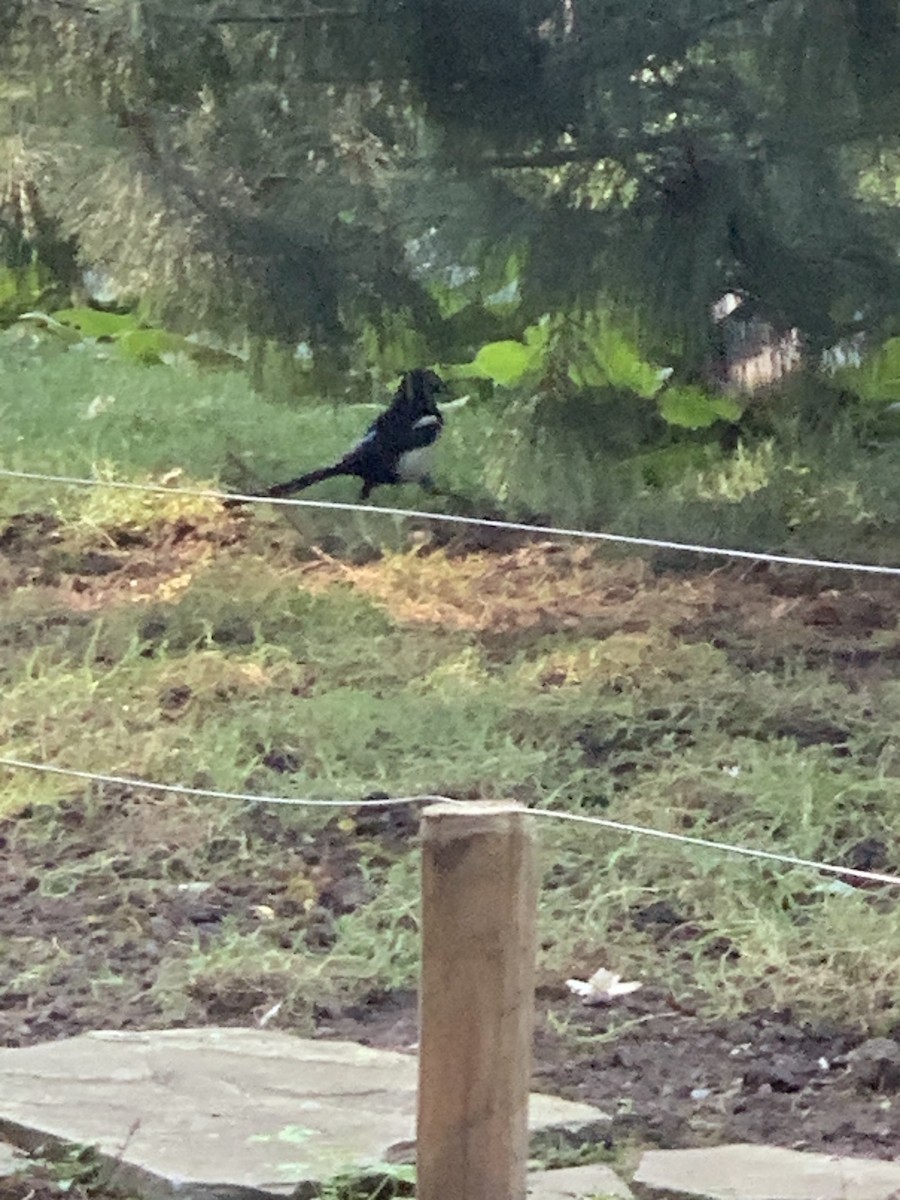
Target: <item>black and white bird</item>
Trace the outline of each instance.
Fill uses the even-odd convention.
[[[336,463],[273,486],[267,492],[272,497],[286,496],[324,480],[338,476],[356,476],[362,480],[361,500],[366,499],[377,485],[417,482],[428,491],[433,490],[430,468],[434,447],[443,429],[443,418],[437,406],[437,398],[450,389],[433,370],[418,368],[404,374],[390,405],[372,424],[359,442]]]

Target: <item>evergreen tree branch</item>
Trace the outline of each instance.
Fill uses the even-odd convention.
[[[196,19],[201,23],[211,25],[242,24],[271,25],[287,25],[334,19],[359,19],[370,15],[367,9],[317,9],[295,14],[248,14],[228,13],[210,17],[201,17]]]
[[[90,5],[78,3],[74,0],[43,0],[52,7],[78,13],[84,15],[99,16],[101,11],[100,9]]]
[[[729,22],[754,14],[757,10],[769,8],[775,5],[784,3],[784,0],[743,0],[743,3],[724,10],[723,12],[711,15],[701,24],[700,29],[704,31]]]

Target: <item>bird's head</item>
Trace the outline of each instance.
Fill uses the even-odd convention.
[[[450,388],[433,370],[425,368],[417,368],[402,374],[394,402],[402,399],[411,409],[423,414],[438,413],[437,403],[440,399],[449,395]]]

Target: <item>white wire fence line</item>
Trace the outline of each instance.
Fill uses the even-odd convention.
[[[86,771],[0,755],[0,767],[65,777],[101,785],[123,786],[163,794],[179,794],[198,798],[313,808],[325,807],[354,810],[362,808],[389,808],[393,806],[435,803],[465,804],[457,798],[431,793],[363,800],[318,799],[216,790],[169,784],[125,776]],[[900,876],[808,859],[793,855],[662,830],[633,823],[552,809],[528,808],[527,812],[533,817],[600,827],[622,834],[630,834],[814,871],[863,882],[900,887]]]
[[[610,543],[646,549],[658,549],[724,558],[893,577],[900,577],[900,566],[894,566],[772,553],[764,551],[720,547],[672,540],[487,518],[482,518],[373,504],[365,504],[292,497],[273,497],[251,493],[229,492],[211,488],[177,486],[23,471],[0,468],[0,478],[50,483],[79,487],[96,487],[173,496],[179,495],[212,500],[268,504],[286,507],[371,514],[429,521],[433,523]]]
[[[363,799],[359,800],[296,798],[209,789],[162,783],[126,776],[98,773],[8,757],[0,757],[0,767],[33,771],[108,785],[121,785],[170,795],[175,794],[200,798],[316,808],[347,808],[384,807],[391,804],[404,805],[424,803],[453,802],[451,798],[436,794],[419,794],[401,797]]]

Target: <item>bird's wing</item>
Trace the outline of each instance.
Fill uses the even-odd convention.
[[[420,418],[407,430],[404,439],[404,450],[422,448],[433,444],[441,434],[443,422],[437,415],[429,414]]]

